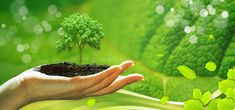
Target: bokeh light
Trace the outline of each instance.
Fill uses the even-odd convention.
[[[156,12],[159,14],[163,14],[165,10],[163,6],[162,5],[158,5],[156,8]]]

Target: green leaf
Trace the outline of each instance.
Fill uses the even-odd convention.
[[[164,96],[160,99],[160,103],[165,104],[169,101],[169,97],[168,96]]]
[[[203,105],[199,100],[187,100],[189,101],[185,101],[184,104],[184,110],[204,110]]]
[[[211,93],[208,91],[204,93],[201,99],[201,101],[202,101],[204,105],[208,104],[208,103],[211,99]]]
[[[234,93],[234,89],[230,88],[228,88],[225,94],[227,97],[228,98],[234,98],[235,94]]]
[[[201,99],[202,97],[202,93],[200,89],[194,89],[193,94],[193,98],[196,99]]]
[[[180,73],[185,77],[189,79],[195,79],[196,77],[196,73],[190,68],[185,65],[180,65],[182,66],[178,66],[177,68]]]
[[[206,69],[210,71],[215,71],[216,70],[216,66],[215,62],[207,62],[205,66]]]
[[[234,88],[235,86],[235,84],[233,80],[224,80],[220,82],[219,81],[219,85],[218,88],[222,91],[220,92],[226,93],[227,91],[227,89],[232,88]]]
[[[235,80],[235,69],[229,69],[227,75],[228,79],[230,79]]]
[[[209,34],[208,39],[210,40],[214,40],[215,39],[213,34]]]
[[[208,110],[218,110],[217,105],[217,101],[221,99],[215,99],[211,101],[208,106]]]
[[[235,107],[235,102],[231,99],[226,98],[224,99],[218,100],[217,103],[218,110],[233,110]]]
[[[89,106],[94,106],[96,103],[96,99],[95,99],[91,98],[93,99],[88,99],[87,104]]]

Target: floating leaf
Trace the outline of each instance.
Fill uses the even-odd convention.
[[[222,91],[220,92],[226,93],[227,91],[227,89],[232,88],[234,88],[235,86],[235,85],[234,81],[230,80],[224,80],[220,82],[219,81],[219,85],[218,88]]]
[[[190,68],[185,65],[180,65],[182,66],[178,66],[177,68],[180,73],[185,77],[189,79],[195,79],[196,77],[196,73]]]
[[[234,89],[230,88],[228,88],[225,94],[227,97],[228,98],[234,98],[235,94],[234,93]]]
[[[201,101],[202,101],[204,105],[208,104],[208,103],[211,99],[211,93],[208,91],[204,93],[201,99]]]
[[[206,66],[204,67],[208,70],[211,71],[215,71],[216,69],[216,64],[213,62],[207,62]]]
[[[221,99],[215,99],[211,101],[208,106],[208,110],[218,110],[217,105],[217,101]]]
[[[164,104],[168,102],[169,101],[169,97],[167,96],[163,96],[160,100],[161,103]]]
[[[96,99],[88,99],[87,104],[89,106],[94,106],[96,103]]]
[[[230,79],[235,80],[235,69],[229,69],[227,75],[228,79]]]
[[[217,104],[218,110],[233,110],[235,107],[235,102],[231,99],[226,98],[218,101],[217,100]]]
[[[202,97],[202,93],[200,89],[194,89],[193,94],[193,98],[196,99],[201,99]]]
[[[184,104],[184,110],[204,110],[202,103],[198,100],[187,100],[189,101],[185,101]]]

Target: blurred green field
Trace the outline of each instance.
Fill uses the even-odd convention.
[[[192,92],[194,88],[200,88],[203,92],[208,90],[212,92],[216,90],[217,84],[221,79],[214,75],[211,77],[204,77],[198,76],[195,80],[190,80],[180,76],[167,76],[156,70],[156,62],[153,61],[152,56],[156,58],[156,53],[151,53],[143,54],[144,51],[148,53],[148,50],[144,50],[144,47],[154,50],[155,48],[151,49],[151,42],[155,43],[154,38],[153,41],[148,41],[152,36],[156,36],[160,33],[165,30],[163,23],[164,21],[164,17],[172,17],[169,15],[163,14],[155,17],[155,13],[156,4],[167,4],[165,8],[169,11],[170,7],[175,7],[175,9],[183,9],[173,0],[168,0],[164,1],[158,0],[157,2],[152,0],[148,1],[128,0],[120,2],[119,0],[83,0],[61,1],[57,0],[45,1],[26,1],[23,3],[18,0],[10,1],[4,1],[4,3],[0,4],[0,22],[1,26],[0,31],[0,85],[11,78],[32,67],[43,64],[47,64],[67,61],[78,63],[79,61],[79,54],[77,50],[73,50],[70,54],[69,52],[57,53],[55,46],[57,40],[61,37],[59,29],[60,29],[60,23],[63,19],[65,17],[75,12],[89,13],[91,17],[98,20],[103,24],[105,36],[101,44],[101,50],[96,50],[89,47],[85,47],[84,52],[84,63],[90,63],[114,65],[126,60],[131,59],[135,61],[135,66],[123,74],[124,75],[136,72],[145,75],[145,80],[126,87],[124,89],[156,98],[160,98],[163,96],[169,96],[171,101],[184,101],[192,97]],[[29,12],[25,18],[14,15],[14,9],[9,8],[14,4],[21,4],[17,7],[27,6]],[[34,26],[39,24],[40,26],[44,20],[46,21],[51,25],[52,29],[47,32],[42,32],[38,34],[38,30]],[[68,106],[72,105],[72,109],[81,106],[78,101],[60,101],[64,104],[56,103],[56,106],[65,107],[68,102]],[[51,5],[57,7],[57,12],[63,14],[59,17],[48,13],[48,9]],[[40,106],[44,105],[50,107],[39,110],[52,110],[54,102],[52,100],[47,102],[41,102]],[[117,97],[118,93],[107,97],[107,99],[111,97]],[[117,105],[121,105],[118,100],[113,102]],[[158,67],[160,67],[167,62],[157,64]],[[164,30],[156,31],[159,28]],[[165,34],[163,33],[159,35],[165,36]],[[150,42],[149,46],[145,43]],[[174,33],[170,33],[169,35],[174,35]],[[86,102],[86,99],[80,101]],[[34,107],[37,108],[37,102]],[[159,52],[163,50],[155,50]],[[205,0],[204,2],[209,2]]]

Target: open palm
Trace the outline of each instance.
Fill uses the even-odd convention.
[[[18,76],[22,80],[22,84],[28,97],[29,98],[33,101],[45,100],[56,99],[78,99],[91,96],[96,96],[108,94],[112,93],[131,83],[141,80],[143,80],[143,76],[139,74],[133,74],[126,76],[119,76],[122,72],[126,70],[130,67],[134,65],[132,61],[127,61],[123,62],[119,65],[112,66],[106,70],[103,71],[96,74],[85,76],[68,77],[58,76],[50,76],[40,72],[39,73],[40,67],[36,67],[31,69],[24,72]]]

